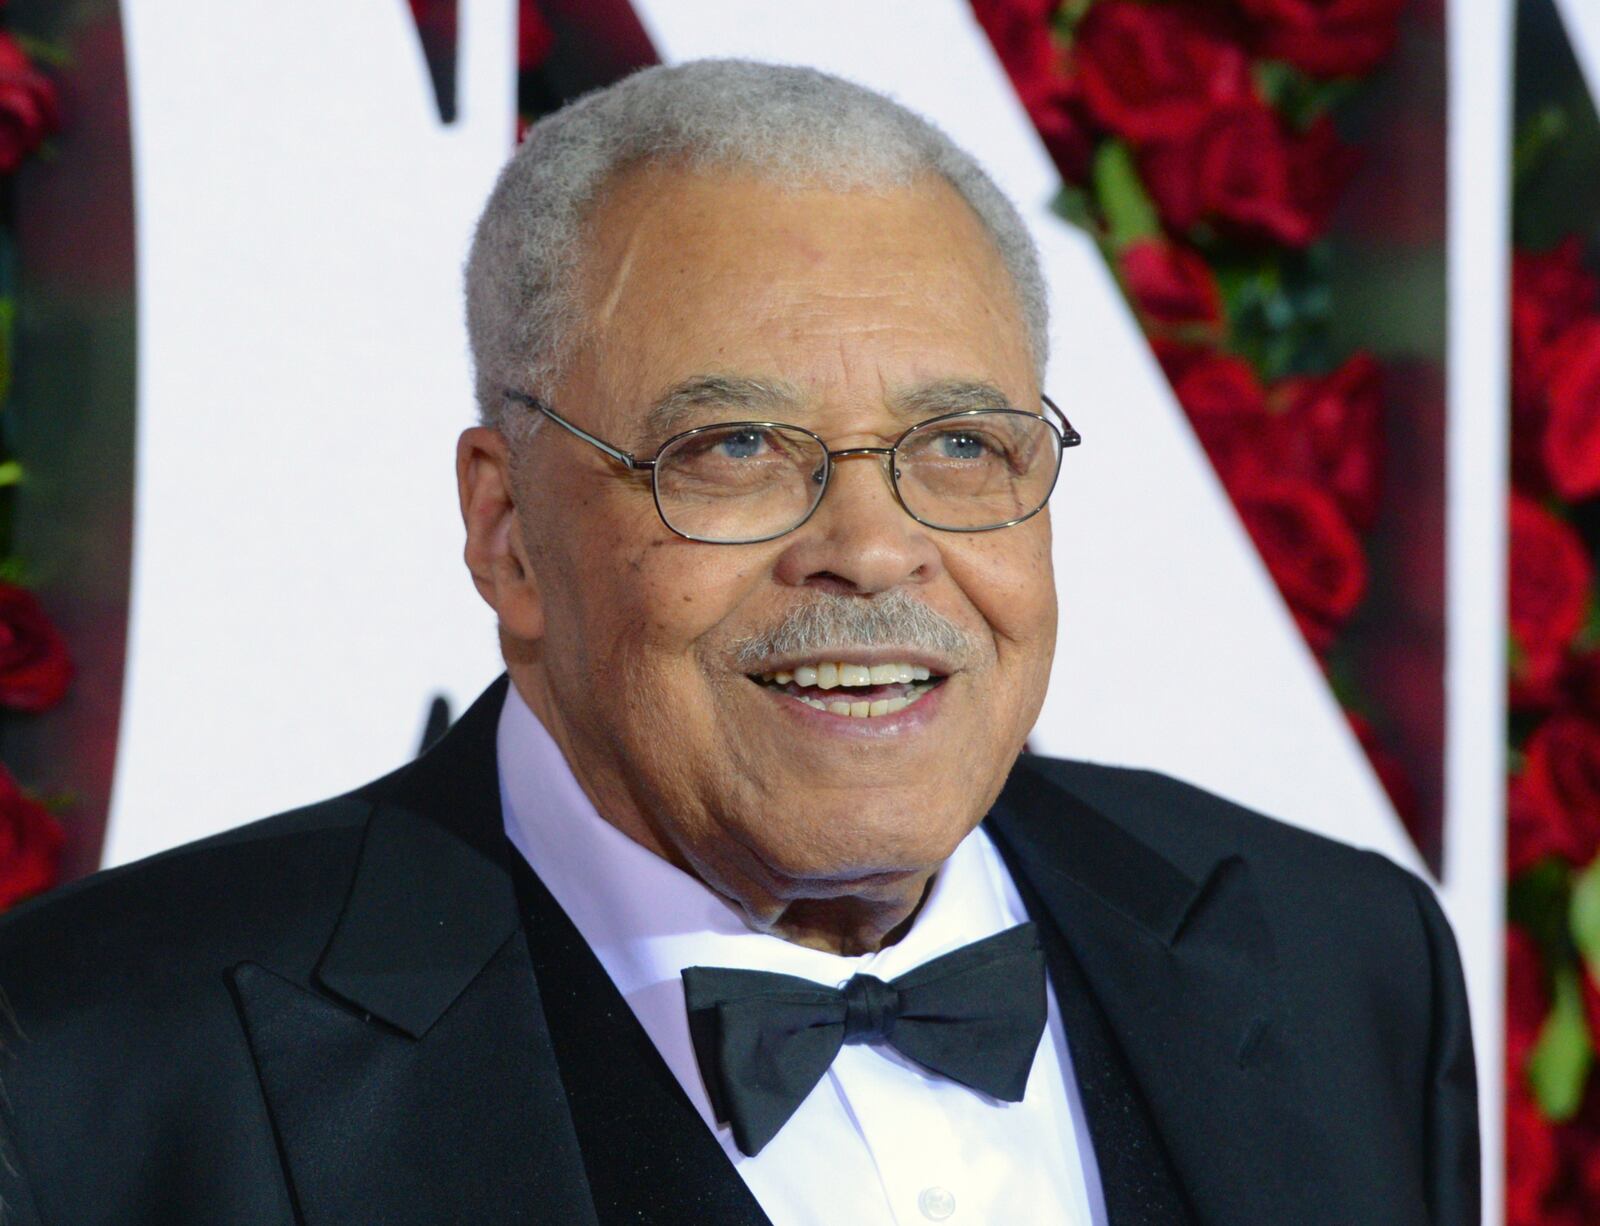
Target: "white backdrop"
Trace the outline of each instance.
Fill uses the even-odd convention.
[[[415,750],[428,697],[443,691],[458,711],[499,670],[491,623],[462,568],[452,474],[453,437],[473,415],[458,273],[473,220],[513,139],[513,2],[463,0],[457,122],[441,127],[405,0],[231,0],[227,5],[124,0],[136,185],[139,425],[129,661],[106,861],[113,864],[352,786],[401,762]],[[1047,387],[1086,436],[1053,502],[1063,615],[1058,661],[1035,743],[1050,753],[1161,768],[1273,814],[1417,865],[1417,857],[1090,241],[1047,211],[1059,179],[964,0],[923,0],[914,10],[887,0],[643,0],[635,5],[664,61],[731,54],[815,65],[875,86],[928,115],[981,157],[1035,228],[1054,295],[1053,360]],[[1456,0],[1450,5],[1451,115],[1450,613],[1446,901],[1468,960],[1488,1138],[1498,1138],[1503,586],[1505,128],[1509,114],[1509,0]],[[1497,1143],[1488,1144],[1487,1202],[1498,1215]]]

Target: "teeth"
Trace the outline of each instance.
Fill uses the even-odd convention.
[[[807,696],[794,696],[799,701],[810,707],[838,716],[857,718],[873,718],[896,714],[916,702],[934,687],[930,685],[915,685],[911,694],[901,697],[871,701],[850,701],[834,700],[826,702]]]
[[[827,689],[843,686],[861,686],[910,683],[930,680],[931,674],[927,667],[895,662],[867,666],[845,662],[828,661],[810,665],[799,665],[792,669],[759,674],[764,682],[785,685],[792,682],[803,688],[816,687]]]
[[[870,669],[864,666],[840,663],[838,667],[838,677],[840,686],[866,686],[874,683]]]

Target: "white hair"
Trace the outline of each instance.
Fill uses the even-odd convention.
[[[928,175],[941,176],[963,197],[990,236],[1014,286],[1036,371],[1042,379],[1047,353],[1047,302],[1036,248],[1015,209],[976,161],[925,119],[872,90],[812,69],[736,60],[699,60],[672,67],[650,67],[584,97],[534,124],[501,173],[478,224],[466,268],[467,316],[481,420],[488,424],[506,425],[506,387],[545,395],[559,376],[581,324],[578,275],[584,248],[586,216],[611,178],[640,163],[673,161],[697,171],[736,168],[785,185],[874,190],[907,186]]]

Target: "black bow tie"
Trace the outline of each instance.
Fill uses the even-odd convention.
[[[843,1044],[885,1042],[930,1071],[1004,1101],[1020,1102],[1046,1019],[1045,965],[1035,924],[1026,923],[949,953],[887,983],[870,975],[855,975],[841,990],[784,974],[703,967],[685,968],[683,976],[690,1028],[699,1065],[718,1119],[730,1124],[738,1147],[747,1156],[755,1156],[783,1126],[827,1070]]]

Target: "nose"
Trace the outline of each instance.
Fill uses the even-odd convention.
[[[924,585],[942,573],[942,557],[932,531],[911,518],[899,504],[888,481],[888,455],[862,450],[835,453],[831,475],[822,500],[808,523],[791,535],[776,567],[779,581],[797,587],[821,587],[843,594],[871,595],[904,585]]]

